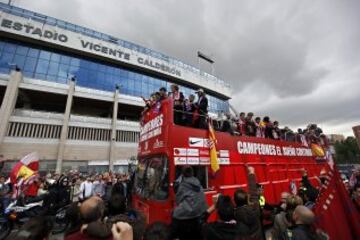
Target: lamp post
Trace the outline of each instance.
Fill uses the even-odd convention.
[[[198,62],[198,66],[200,70],[200,59],[202,59],[209,63],[210,63],[211,67],[211,74],[214,75],[214,60],[212,59],[213,58],[199,51],[197,51]]]

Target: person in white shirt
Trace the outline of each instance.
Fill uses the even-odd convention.
[[[90,177],[87,177],[85,181],[81,183],[80,188],[80,193],[79,197],[80,201],[83,201],[89,198],[93,195],[93,184],[90,179]]]

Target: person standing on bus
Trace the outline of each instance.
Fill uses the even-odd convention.
[[[206,120],[208,111],[208,100],[203,89],[200,88],[197,92],[196,90],[196,92],[198,96],[198,100],[196,104],[195,105],[199,115],[196,125],[197,128],[206,129],[208,128]]]
[[[273,139],[278,140],[280,140],[281,136],[281,132],[279,128],[279,123],[278,121],[274,121],[273,125],[272,132]]]
[[[247,117],[245,119],[246,135],[247,136],[256,136],[256,127],[255,123],[253,119],[254,114],[251,112],[250,111],[247,115]]]
[[[185,99],[183,93],[179,91],[179,89],[178,85],[174,84],[172,84],[171,87],[171,91],[169,94],[169,98],[170,96],[173,100],[174,116],[174,123],[177,124],[182,125],[183,122],[182,119],[184,108],[183,109],[184,99]]]
[[[161,87],[159,90],[160,98],[159,100],[161,101],[167,99],[167,89],[165,87]]]
[[[190,94],[188,99],[185,100],[184,105],[185,112],[184,117],[185,125],[188,126],[193,126],[193,120],[194,120],[193,116],[195,109],[195,103],[194,105],[195,96],[191,94]]]
[[[245,112],[241,112],[239,115],[238,124],[237,122],[238,126],[238,132],[239,132],[241,136],[245,136],[246,134],[246,125]]]
[[[171,229],[172,233],[172,238],[170,239],[179,238],[180,240],[197,239],[201,239],[201,221],[202,217],[206,214],[207,208],[207,204],[205,199],[205,195],[201,184],[199,180],[194,176],[194,172],[192,166],[184,166],[182,169],[182,174],[176,182],[180,182],[178,187],[174,189],[178,191],[176,191],[176,206],[173,213]]]
[[[268,116],[265,116],[263,119],[263,121],[265,129],[265,138],[267,138],[274,139],[273,132],[273,125]]]
[[[264,132],[264,128],[261,123],[262,123],[261,120],[261,118],[260,117],[256,117],[255,120],[254,125],[255,123],[255,136],[258,138],[263,138],[265,137]]]

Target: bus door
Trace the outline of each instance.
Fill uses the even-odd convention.
[[[194,165],[190,166],[193,168],[194,173],[194,177],[195,177],[198,179],[204,190],[205,192],[208,188],[208,167],[206,166],[200,165]],[[182,168],[184,166],[179,166],[179,165],[175,167],[175,180],[176,180],[181,176]]]
[[[209,167],[205,165],[192,165],[191,168],[192,166],[194,172],[194,176],[198,179],[204,190],[205,197],[209,207],[213,204],[212,196],[218,194],[218,192],[213,189],[209,186],[209,174],[208,176],[209,171]],[[183,166],[176,166],[175,169],[175,182],[178,180],[181,175],[182,169]],[[209,221],[215,221],[216,219],[216,214],[211,214],[208,220]]]
[[[171,220],[171,212],[172,210],[171,201],[169,201],[169,163],[167,157],[163,155],[157,155],[155,156],[147,157],[139,160],[138,166],[136,170],[134,184],[134,207],[144,212],[148,223],[151,223],[155,221],[165,221],[169,223]]]

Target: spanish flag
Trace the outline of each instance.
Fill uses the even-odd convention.
[[[39,158],[37,153],[35,152],[34,152],[27,155],[18,162],[13,168],[10,174],[10,179],[13,184],[16,183],[18,178],[21,178],[25,180],[25,181],[32,176],[33,176],[38,173],[37,172],[39,167]]]
[[[217,156],[216,143],[215,131],[214,130],[210,121],[208,121],[209,139],[210,158],[211,168],[214,173],[218,171],[220,168]]]
[[[318,144],[313,143],[311,144],[311,148],[313,155],[315,155],[317,157],[324,157],[325,155],[324,149]]]

